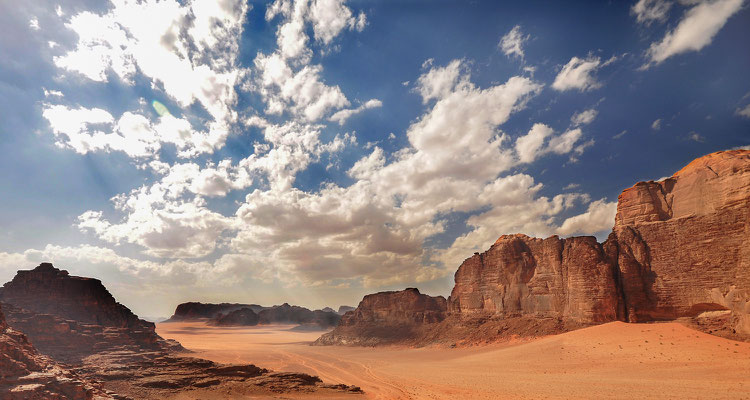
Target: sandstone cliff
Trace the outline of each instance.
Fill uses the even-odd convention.
[[[356,309],[345,314],[334,330],[321,336],[314,344],[321,345],[335,344],[354,345],[364,345],[368,346],[381,344],[394,343],[415,337],[423,325],[439,323],[446,317],[446,300],[442,296],[434,297],[422,294],[416,288],[410,288],[402,291],[392,292],[382,292],[365,296]]]
[[[173,341],[166,341],[156,335],[153,324],[140,319],[124,306],[118,303],[98,280],[72,276],[45,263],[30,271],[19,271],[16,277],[4,286],[0,298],[3,302],[0,317],[0,399],[71,399],[108,398],[110,392],[117,399],[160,399],[175,396],[177,392],[212,389],[226,399],[246,396],[267,398],[282,393],[305,391],[318,393],[322,399],[343,392],[360,393],[360,389],[353,386],[324,384],[317,376],[293,373],[277,373],[251,365],[225,365],[192,357],[176,356],[173,352],[184,349]],[[66,363],[66,369],[61,368],[47,356]],[[32,343],[45,355],[38,355]],[[109,392],[99,391],[100,386]]]
[[[604,243],[598,243],[594,237],[549,238],[541,239],[518,234],[501,236],[486,252],[465,259],[455,274],[455,285],[447,302],[445,320],[437,324],[420,324],[422,310],[400,307],[397,292],[376,294],[381,304],[379,315],[400,315],[390,321],[404,325],[401,341],[423,344],[447,339],[459,342],[470,336],[481,342],[476,332],[485,332],[484,340],[513,335],[543,335],[609,321],[639,322],[677,319],[709,332],[737,339],[750,339],[750,150],[736,150],[715,153],[699,158],[661,182],[641,182],[623,191],[619,198],[613,231]],[[384,319],[368,318],[371,306],[364,300],[354,313],[345,315],[338,329],[318,340],[319,344],[398,342],[390,333],[373,328]]]
[[[46,399],[108,399],[113,398],[95,384],[61,367],[49,358],[39,354],[29,341],[25,335],[9,327],[5,320],[2,308],[0,306],[0,398],[5,400]]]
[[[50,263],[43,263],[33,270],[19,271],[12,281],[5,284],[0,292],[0,302],[4,303],[8,325],[25,333],[41,352],[63,361],[74,361],[97,352],[127,349],[137,351],[182,349],[176,342],[164,340],[156,334],[154,324],[140,319],[126,307],[116,301],[99,280],[68,275],[68,271],[56,269]]]

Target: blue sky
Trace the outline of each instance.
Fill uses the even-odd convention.
[[[744,0],[642,0],[629,2],[285,1],[116,1],[25,2],[0,4],[0,199],[0,280],[47,260],[74,273],[101,278],[119,300],[146,316],[168,315],[177,303],[188,300],[293,303],[315,307],[356,304],[364,293],[415,286],[431,294],[449,295],[453,273],[463,259],[490,246],[502,234],[519,232],[537,236],[606,235],[612,226],[618,193],[636,182],[668,176],[697,156],[750,144],[750,56],[745,41],[750,35],[750,12]]]

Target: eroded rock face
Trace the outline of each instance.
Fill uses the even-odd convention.
[[[339,344],[348,345],[374,345],[399,342],[405,338],[412,338],[415,334],[414,330],[424,325],[439,323],[445,319],[447,311],[447,302],[442,296],[434,297],[422,294],[416,288],[410,288],[402,291],[393,291],[376,293],[365,296],[356,309],[345,314],[335,329],[319,338],[314,344],[321,345]]]
[[[267,308],[259,305],[253,304],[225,303],[218,304],[194,302],[186,302],[178,305],[173,315],[165,322],[190,321],[196,321],[216,318],[221,314],[226,315],[234,311],[245,308],[249,308],[256,314]]]
[[[49,358],[39,354],[24,334],[9,327],[5,320],[2,308],[0,306],[0,398],[5,400],[40,399],[111,399],[112,397],[95,384],[61,367]]]
[[[486,252],[467,259],[455,274],[456,283],[449,301],[450,312],[465,315],[480,313],[514,315],[551,315],[587,323],[597,323],[618,320],[636,322],[694,317],[706,311],[730,311],[735,315],[732,330],[749,333],[750,291],[750,151],[739,150],[716,153],[697,159],[671,177],[659,182],[641,182],[624,191],[619,197],[614,229],[606,242],[600,245],[592,238],[581,237],[536,239],[520,235],[503,236]]]
[[[523,314],[572,318],[584,322],[605,322],[619,319],[623,311],[614,277],[615,270],[600,244],[592,237],[576,237],[562,240],[556,236],[545,239],[531,238],[525,235],[506,235],[499,238],[489,250],[481,254],[476,254],[461,265],[455,275],[456,283],[448,301],[450,311],[459,314],[469,314],[485,313],[511,316]]]
[[[395,293],[368,295],[355,311],[344,316],[339,328],[319,339],[319,344],[377,344],[385,342],[408,342],[422,344],[448,337],[459,341],[475,332],[488,332],[489,336],[522,333],[522,326],[535,326],[531,334],[548,333],[616,320],[635,322],[679,319],[708,332],[737,339],[750,339],[750,150],[737,150],[714,153],[697,159],[670,177],[660,182],[641,182],[626,190],[619,196],[614,228],[606,241],[600,245],[593,237],[549,238],[541,239],[520,235],[502,235],[489,250],[466,259],[455,274],[455,285],[447,302],[448,318],[429,329],[424,327],[422,310],[406,307]],[[398,329],[378,330],[376,326],[384,321],[400,321]],[[398,341],[392,331],[403,336]]]
[[[143,351],[182,349],[176,342],[164,340],[156,334],[154,324],[140,319],[126,307],[116,301],[99,280],[68,275],[68,271],[56,269],[50,263],[44,263],[32,270],[19,271],[13,280],[4,285],[0,294],[0,302],[4,303],[9,326],[25,333],[40,351],[57,359],[69,362],[102,351],[126,350]]]
[[[0,399],[92,399],[113,397],[117,399],[155,399],[172,398],[185,391],[201,398],[273,397],[280,393],[312,393],[323,399],[342,392],[361,393],[360,388],[339,384],[323,384],[319,378],[305,374],[277,373],[251,365],[227,365],[190,357],[175,355],[175,351],[185,351],[176,341],[166,341],[155,334],[153,324],[143,321],[115,300],[98,280],[74,277],[46,263],[31,271],[20,271],[18,276],[4,286],[2,296],[3,304],[0,310]],[[61,368],[48,356],[66,363],[66,369]],[[44,356],[37,353],[31,343],[38,345]],[[26,336],[14,329],[22,329],[31,341]],[[8,315],[7,324],[2,312]]]
[[[605,244],[612,257],[616,257],[621,273],[628,321],[664,320],[697,316],[704,312],[726,311],[731,313],[730,324],[733,331],[750,334],[750,150],[737,150],[714,153],[697,159],[664,181],[640,183],[624,191],[619,198],[615,228]],[[648,217],[639,217],[639,211]]]
[[[220,326],[253,326],[258,324],[259,320],[258,314],[256,314],[251,308],[241,308],[241,309],[232,311],[225,315],[221,314],[208,322],[209,325]]]
[[[303,307],[290,305],[286,303],[270,307],[255,306],[251,307],[240,307],[236,304],[218,304],[186,303],[190,305],[191,313],[187,314],[184,309],[180,309],[183,305],[178,306],[175,316],[179,316],[176,320],[194,320],[203,318],[190,318],[185,315],[205,315],[210,314],[214,316],[206,323],[217,326],[247,326],[275,324],[296,324],[309,329],[326,329],[338,324],[340,315],[332,310],[317,310],[313,311]],[[201,310],[201,314],[197,314],[195,310]],[[171,322],[176,319],[173,315]]]

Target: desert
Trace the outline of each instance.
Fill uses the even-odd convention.
[[[218,400],[251,399],[427,400],[432,399],[750,399],[750,134],[750,0],[501,1],[481,0],[37,0],[0,2],[0,390],[0,400]]]
[[[350,383],[362,388],[366,399],[495,399],[500,398],[539,399],[602,398],[613,399],[658,397],[673,399],[697,398],[735,399],[748,397],[750,393],[746,377],[750,370],[750,344],[724,339],[690,329],[679,323],[630,324],[613,322],[557,335],[534,338],[514,338],[502,343],[456,348],[391,346],[383,348],[361,347],[325,347],[308,345],[319,335],[290,331],[288,326],[253,328],[215,328],[195,323],[157,324],[157,332],[164,337],[178,340],[200,357],[223,363],[255,362],[278,371],[301,372],[319,376],[325,381]]]

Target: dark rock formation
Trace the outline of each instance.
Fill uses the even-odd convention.
[[[184,350],[177,342],[163,340],[154,332],[154,324],[141,320],[128,309],[115,301],[99,280],[72,276],[45,263],[30,271],[19,271],[17,276],[3,287],[0,297],[8,320],[0,317],[0,399],[83,399],[112,396],[118,399],[160,399],[173,396],[182,391],[216,390],[195,396],[213,398],[270,397],[275,393],[314,392],[324,398],[340,392],[361,392],[359,388],[342,385],[325,385],[316,377],[304,374],[275,373],[252,365],[223,365],[200,359],[173,355],[175,351]],[[50,355],[57,361],[65,361],[67,370],[62,369],[45,357]],[[40,356],[30,343],[36,345],[45,356]],[[29,340],[15,329],[21,330],[28,335]],[[99,391],[97,384],[110,392]]]
[[[290,305],[286,303],[270,307],[255,306],[255,310],[249,307],[240,307],[236,304],[217,304],[185,303],[180,305],[175,313],[177,320],[191,320],[196,318],[185,316],[194,315],[215,315],[206,323],[216,326],[248,326],[274,324],[294,324],[299,325],[306,329],[327,329],[338,324],[340,315],[332,310],[327,311],[321,310],[312,311],[303,307]],[[175,320],[174,315],[171,320]]]
[[[447,337],[460,341],[478,331],[488,331],[486,340],[516,334],[549,334],[588,325],[618,320],[632,322],[678,319],[708,332],[737,339],[750,339],[750,150],[737,150],[714,153],[695,160],[669,178],[659,182],[641,182],[626,190],[619,196],[614,229],[606,241],[600,245],[593,237],[549,238],[541,239],[520,235],[502,235],[489,250],[466,259],[455,274],[455,285],[447,303],[448,318],[436,325],[430,320],[424,325],[422,309],[403,308],[394,292],[376,294],[382,306],[374,313],[367,296],[354,312],[343,317],[339,328],[319,339],[318,344],[368,344],[399,341],[391,331],[399,326],[402,342],[428,343]],[[389,319],[395,323],[392,330],[375,328]]]
[[[321,345],[336,344],[351,345],[363,345],[368,346],[399,342],[416,336],[415,330],[419,330],[422,325],[439,323],[445,319],[447,307],[445,298],[441,296],[435,297],[422,294],[415,287],[400,291],[382,292],[365,296],[356,309],[344,315],[336,328],[332,331],[321,336],[314,344]]]
[[[49,358],[39,354],[24,334],[9,327],[5,320],[2,308],[0,306],[0,398],[5,400],[44,399],[111,399],[110,395],[106,393],[97,385],[68,370],[61,367]]]
[[[145,351],[182,349],[176,342],[164,340],[155,333],[155,324],[140,319],[126,307],[116,301],[98,279],[70,276],[67,271],[57,269],[48,263],[43,263],[33,270],[19,271],[12,281],[5,284],[0,292],[0,302],[4,303],[8,325],[26,334],[40,351],[57,359],[71,362],[98,352],[120,350]]]
[[[232,311],[225,315],[224,314],[220,314],[216,317],[208,322],[209,325],[222,326],[253,326],[259,324],[259,316],[251,308],[242,308],[237,310]]]
[[[324,329],[337,325],[341,317],[337,313],[319,310],[312,311],[306,308],[298,306],[292,306],[285,302],[284,304],[266,309],[259,313],[260,324],[285,324],[314,325]]]
[[[234,311],[244,308],[249,308],[256,314],[267,308],[259,305],[253,304],[223,303],[217,304],[194,302],[186,302],[178,305],[174,314],[165,322],[192,321],[196,321],[216,318],[220,314],[226,315]]]
[[[341,306],[340,306],[337,312],[339,315],[343,315],[350,311],[353,311],[357,308],[350,306],[343,305]]]

